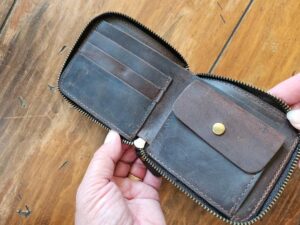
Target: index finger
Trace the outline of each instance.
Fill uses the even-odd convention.
[[[288,104],[290,105],[294,105],[298,103],[300,103],[300,74],[298,74],[280,83],[274,87],[270,90],[269,89],[269,93],[282,99]]]

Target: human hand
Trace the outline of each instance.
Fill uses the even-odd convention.
[[[116,225],[147,224],[164,225],[165,221],[160,204],[158,190],[161,184],[161,179],[153,175],[150,171],[146,169],[142,162],[137,157],[133,146],[121,144],[120,136],[114,131],[110,131],[107,136],[104,143],[95,154],[78,189],[76,199],[76,208],[75,225],[99,225],[97,224],[107,225],[115,224]],[[140,178],[140,180],[132,179],[135,177]],[[130,175],[132,178],[127,177]]]
[[[300,130],[300,74],[298,74],[280,83],[274,87],[269,91],[272,95],[276,96],[282,99],[293,108],[292,109],[291,111],[287,113],[287,118],[296,129]],[[300,161],[298,165],[300,169]]]

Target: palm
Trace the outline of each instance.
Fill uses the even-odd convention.
[[[164,220],[159,201],[159,197],[158,193],[156,189],[142,182],[132,181],[131,179],[127,178],[114,177],[114,182],[118,188],[111,191],[119,191],[122,197],[116,201],[121,201],[122,203],[123,212],[125,213],[129,210],[131,214],[127,214],[126,222],[132,220],[136,224],[162,224]]]

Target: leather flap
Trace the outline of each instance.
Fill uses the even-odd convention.
[[[216,150],[241,169],[248,173],[256,173],[262,170],[272,158],[282,145],[284,141],[284,136],[258,118],[253,115],[233,102],[227,97],[222,95],[206,83],[199,81],[194,81],[185,89],[177,99],[173,106],[173,111],[177,118]],[[219,136],[212,133],[212,126],[216,123],[223,123],[225,126],[225,133]]]

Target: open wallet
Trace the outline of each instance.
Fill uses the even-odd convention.
[[[257,88],[229,78],[208,74],[194,74],[189,70],[186,62],[178,51],[152,31],[130,17],[119,13],[110,12],[101,15],[90,21],[76,41],[62,68],[58,81],[59,89],[64,98],[85,115],[106,128],[119,132],[124,143],[135,145],[138,155],[153,173],[161,175],[201,206],[223,221],[234,224],[250,224],[260,219],[267,213],[283,191],[295,168],[300,155],[299,132],[291,126],[285,115],[291,108],[281,100]]]

